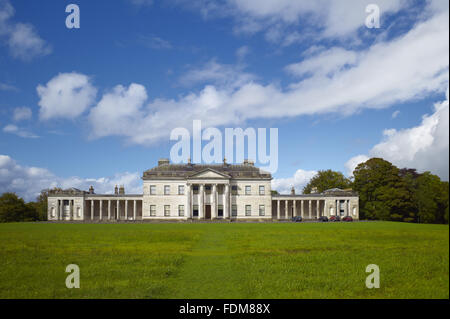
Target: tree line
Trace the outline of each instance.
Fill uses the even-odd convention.
[[[303,189],[303,194],[309,194],[314,190],[321,192],[332,188],[351,189],[359,193],[360,219],[383,220],[423,223],[448,223],[449,213],[449,183],[428,172],[418,173],[416,169],[410,168],[404,168],[400,169],[391,163],[381,158],[372,158],[367,161],[358,165],[353,172],[353,178],[346,178],[342,173],[331,170],[320,170]],[[37,221],[47,221],[47,200],[49,190],[42,190],[35,201],[27,203],[14,193],[3,193],[0,197],[0,222]]]
[[[3,193],[0,197],[0,222],[12,222],[47,221],[47,206],[48,190],[42,190],[38,197],[33,201],[27,203],[21,198],[14,193],[8,192]]]
[[[353,178],[347,178],[340,172],[329,170],[319,171],[303,189],[303,193],[308,194],[316,187],[318,192],[333,188],[350,189],[359,193],[360,219],[383,220],[424,223],[448,223],[449,213],[449,184],[430,172],[418,173],[416,169],[410,168],[400,168],[381,158],[372,158],[358,165],[353,172]]]

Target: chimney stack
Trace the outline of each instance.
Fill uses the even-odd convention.
[[[158,160],[158,166],[168,165],[170,164],[170,160],[166,158],[162,158]]]
[[[295,190],[294,186],[292,186],[291,191],[291,195],[295,195]]]
[[[94,194],[94,189],[92,185],[91,185],[89,189],[89,194]]]
[[[125,194],[125,190],[124,185],[121,185],[119,189],[119,193],[120,195],[124,195]]]
[[[116,195],[118,195],[119,194],[118,190],[118,186],[116,185],[115,184],[114,193]]]

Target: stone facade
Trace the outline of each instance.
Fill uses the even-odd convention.
[[[225,163],[212,165],[194,164],[172,164],[167,160],[160,160],[157,166],[143,173],[143,194],[125,194],[124,186],[115,189],[114,194],[95,194],[92,186],[88,192],[74,189],[50,191],[48,202],[48,220],[96,221],[137,220],[256,220],[262,221],[290,219],[294,216],[301,216],[305,219],[313,220],[323,216],[331,216],[337,213],[341,216],[351,215],[354,219],[359,219],[358,195],[351,191],[332,189],[320,194],[296,195],[294,191],[289,195],[272,195],[271,185],[272,175],[255,167],[250,160],[238,165]]]

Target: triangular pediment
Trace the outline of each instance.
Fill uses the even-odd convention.
[[[197,172],[189,176],[190,179],[229,179],[230,177],[229,175],[222,173],[210,168],[208,168],[198,172]]]

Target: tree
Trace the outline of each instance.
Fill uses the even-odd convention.
[[[380,158],[372,158],[367,161],[358,165],[353,172],[354,178],[353,189],[359,193],[360,199],[360,218],[388,220],[401,220],[410,219],[414,208],[406,180],[401,178],[399,169],[391,163]]]
[[[36,199],[36,203],[35,207],[38,213],[38,220],[45,221],[46,221],[48,217],[47,213],[48,207],[48,196],[49,190],[47,189],[43,189],[45,190],[42,190],[38,197]]]
[[[418,179],[418,183],[416,191],[416,195],[418,208],[418,215],[421,223],[443,223],[448,222],[448,195],[449,191],[448,186],[448,182],[442,182],[438,176],[434,175],[429,172],[424,172]]]
[[[1,195],[0,198],[0,222],[8,222],[21,221],[23,220],[28,208],[26,206],[23,199],[18,197],[15,193],[10,193],[8,192]]]
[[[320,170],[309,182],[303,189],[303,194],[310,194],[313,188],[316,187],[318,192],[322,192],[328,189],[335,188],[339,188],[343,189],[351,187],[351,181],[347,178],[340,172],[338,172],[328,169],[330,170]]]

